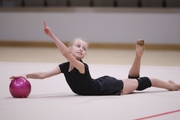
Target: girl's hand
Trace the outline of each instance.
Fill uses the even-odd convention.
[[[20,75],[18,76],[12,76],[9,78],[11,81],[17,78],[21,77],[27,80],[27,79],[26,75]]]
[[[46,26],[46,21],[44,21],[44,33],[49,36],[52,36],[52,33],[49,27]]]

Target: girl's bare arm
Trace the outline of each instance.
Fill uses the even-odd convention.
[[[11,76],[10,79],[12,79],[12,80],[19,77],[22,77],[26,79],[30,78],[35,79],[43,79],[56,75],[61,73],[61,71],[58,65],[57,67],[56,67],[53,69],[48,71],[42,72],[37,72],[25,74],[16,76]]]
[[[79,72],[83,74],[85,71],[84,64],[81,62],[75,59],[74,55],[73,57],[72,55],[69,51],[69,50],[56,36],[51,32],[50,28],[46,26],[46,22],[44,20],[44,30],[45,34],[46,34],[51,37],[52,41],[53,40],[57,47],[65,58],[76,68],[80,71]]]

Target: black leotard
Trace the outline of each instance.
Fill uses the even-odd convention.
[[[64,75],[68,84],[73,92],[80,95],[120,95],[121,91],[123,88],[123,84],[122,80],[117,80],[116,78],[108,76],[103,76],[99,78],[95,79],[92,78],[90,74],[88,65],[85,63],[84,63],[81,61],[84,64],[85,68],[85,72],[86,73],[82,74],[75,68],[73,68],[69,73],[69,67],[70,63],[68,62],[63,63],[59,65],[61,72],[65,74]]]

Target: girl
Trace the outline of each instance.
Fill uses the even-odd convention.
[[[172,91],[178,90],[180,89],[180,85],[175,83],[174,81],[170,80],[167,82],[155,78],[145,77],[139,77],[140,67],[141,58],[143,53],[145,44],[144,40],[138,40],[136,43],[136,55],[132,66],[129,72],[129,77],[128,79],[120,80],[113,77],[107,76],[103,76],[99,78],[95,79],[92,79],[89,70],[88,65],[82,61],[82,60],[86,54],[88,46],[88,45],[84,40],[80,39],[76,39],[68,45],[70,46],[68,47],[67,47],[51,32],[50,28],[46,26],[46,22],[44,22],[44,31],[46,35],[50,36],[63,56],[69,61],[64,63],[63,63],[53,69],[49,71],[43,72],[38,72],[16,76],[11,76],[10,79],[14,79],[18,77],[23,77],[26,79],[30,78],[35,79],[44,79],[58,74],[63,73],[69,86],[74,93],[81,95],[116,95],[127,94],[131,93],[135,90],[143,90],[147,88],[152,86],[155,87],[167,89],[167,90]]]

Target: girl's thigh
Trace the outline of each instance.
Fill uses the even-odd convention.
[[[122,89],[122,94],[127,94],[131,93],[135,90],[137,89],[138,85],[138,81],[135,79],[124,79],[126,80],[122,80],[124,84],[123,91]]]

